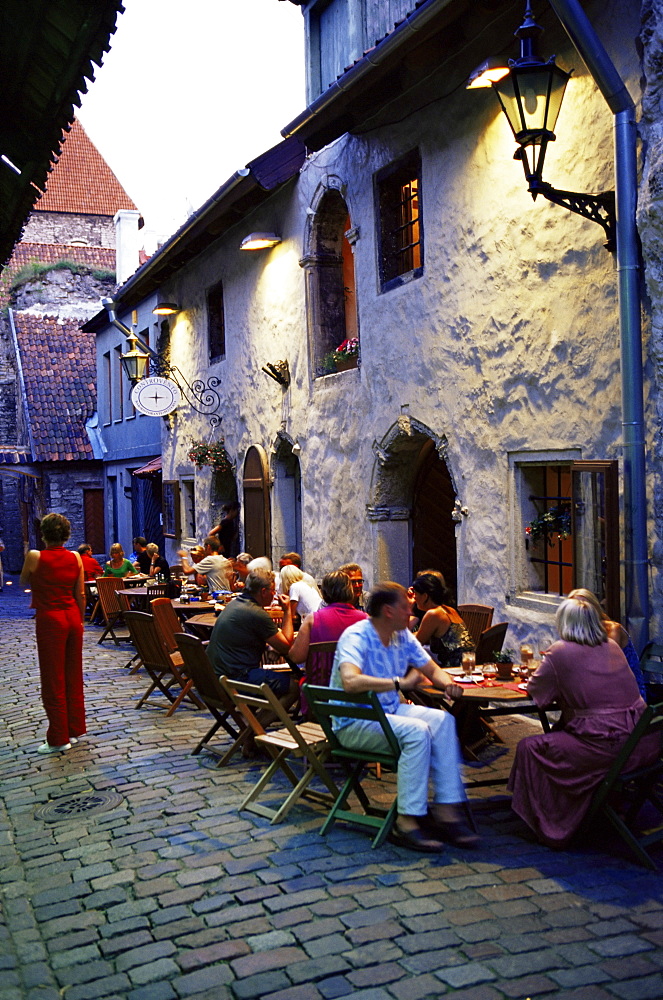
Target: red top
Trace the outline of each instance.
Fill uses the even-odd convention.
[[[346,628],[368,617],[366,613],[348,604],[336,603],[325,606],[314,612],[310,635],[310,643],[337,641]]]
[[[88,553],[83,553],[81,557],[84,573],[84,580],[88,582],[104,575],[104,571],[100,564]]]
[[[74,553],[61,547],[57,547],[40,551],[37,566],[31,576],[30,583],[32,594],[31,606],[38,611],[51,610],[58,610],[78,607],[74,594],[74,589],[80,570],[78,561]]]

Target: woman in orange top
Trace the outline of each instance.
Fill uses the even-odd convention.
[[[83,626],[85,604],[82,561],[79,554],[65,549],[63,544],[70,537],[71,525],[67,518],[57,513],[49,513],[41,520],[41,532],[45,547],[43,551],[31,550],[27,553],[20,577],[20,584],[30,586],[32,593],[32,606],[36,611],[36,634],[42,699],[49,723],[46,742],[37,749],[40,754],[67,750],[86,732],[82,666]]]

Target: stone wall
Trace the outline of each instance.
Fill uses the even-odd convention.
[[[78,240],[84,245],[115,249],[115,229],[112,217],[104,216],[49,212],[35,210],[30,216],[26,224],[22,239],[28,243],[36,243],[70,245]]]
[[[660,629],[663,600],[663,478],[660,458],[662,445],[663,413],[663,228],[663,0],[644,0],[642,7],[642,31],[641,35],[645,84],[640,125],[644,156],[637,215],[645,267],[646,287],[649,298],[648,306],[651,311],[651,339],[646,365],[651,387],[648,403],[648,423],[652,431],[650,439],[651,475],[655,540],[652,550],[652,561],[655,572],[653,583],[655,608],[658,614],[657,623]],[[658,632],[652,631],[653,638]]]

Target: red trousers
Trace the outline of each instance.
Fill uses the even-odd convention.
[[[53,746],[61,746],[69,742],[70,737],[78,737],[86,732],[82,666],[83,628],[78,607],[70,609],[54,610],[38,610],[36,616],[36,635],[41,683],[42,700],[48,719],[47,742]]]

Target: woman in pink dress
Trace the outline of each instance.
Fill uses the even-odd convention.
[[[70,536],[71,526],[67,518],[57,513],[49,513],[41,521],[40,529],[45,545],[44,551],[30,550],[26,556],[20,578],[21,585],[30,587],[32,595],[31,605],[36,611],[35,621],[42,699],[49,723],[45,743],[38,748],[38,753],[50,753],[68,750],[86,730],[82,667],[83,625],[85,604],[82,561],[79,554],[65,549],[64,544]]]
[[[513,794],[512,807],[543,843],[553,847],[565,847],[579,828],[588,809],[595,789],[605,775],[645,709],[635,678],[618,643],[609,638],[597,611],[584,599],[566,599],[558,608],[556,619],[560,639],[547,650],[540,666],[528,683],[528,693],[540,708],[555,702],[561,706],[561,720],[550,733],[526,737],[519,742],[508,784]],[[653,759],[656,751],[641,744],[632,759],[634,767]]]

